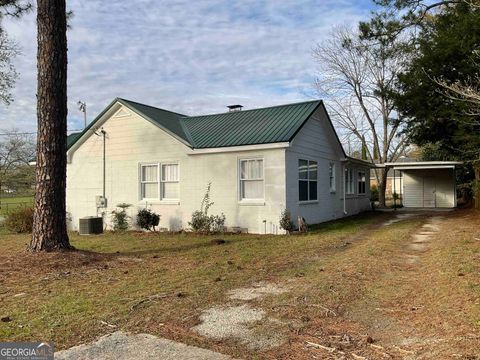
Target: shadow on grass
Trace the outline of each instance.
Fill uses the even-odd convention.
[[[352,228],[370,224],[386,217],[386,215],[379,212],[369,211],[339,219],[332,220],[330,221],[317,224],[309,225],[309,233],[317,233],[329,231],[333,231],[348,230]]]
[[[134,250],[118,251],[114,254],[126,256],[137,256],[154,255],[158,255],[166,253],[175,253],[186,252],[191,250],[195,250],[203,248],[217,247],[221,248],[226,247],[231,244],[243,241],[246,241],[250,239],[244,239],[226,240],[224,244],[219,244],[213,243],[211,239],[202,239],[197,242],[193,243],[177,245],[173,246],[167,246],[159,248],[142,250]]]

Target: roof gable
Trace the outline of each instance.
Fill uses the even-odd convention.
[[[77,143],[79,139],[97,124],[100,120],[116,103],[120,103],[139,115],[163,129],[168,133],[187,145],[190,146],[185,133],[184,133],[179,121],[180,117],[184,117],[185,115],[142,104],[121,98],[116,98],[81,132],[72,134],[67,137],[67,150]]]
[[[118,101],[134,111],[135,112],[159,126],[168,132],[175,137],[178,137],[185,142],[189,144],[188,138],[180,122],[180,118],[187,116],[181,114],[158,108],[147,105],[124,99],[119,98]]]

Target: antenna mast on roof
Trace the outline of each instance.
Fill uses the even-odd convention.
[[[87,126],[87,120],[86,113],[87,107],[86,102],[79,101],[77,102],[78,108],[79,110],[84,113],[84,128],[88,127]]]

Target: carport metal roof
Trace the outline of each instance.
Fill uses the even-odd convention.
[[[418,169],[416,170],[425,169],[453,169],[459,165],[463,165],[463,162],[455,161],[420,161],[418,162],[389,162],[382,164],[377,164],[377,167],[384,168],[391,168],[395,170],[413,170]]]

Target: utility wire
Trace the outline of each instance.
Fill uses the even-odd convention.
[[[22,135],[34,135],[38,133],[39,132],[17,132],[13,133],[0,133],[0,136],[5,136]],[[71,130],[67,130],[67,132],[80,132],[84,130],[82,129],[75,129]]]

